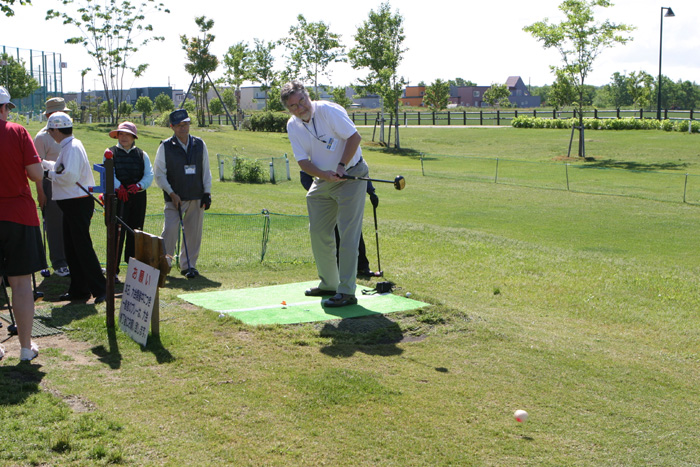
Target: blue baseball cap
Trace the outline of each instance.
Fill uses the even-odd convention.
[[[179,109],[172,112],[169,117],[170,123],[172,125],[176,125],[184,121],[188,122],[191,121],[188,115],[188,112],[184,109]]]

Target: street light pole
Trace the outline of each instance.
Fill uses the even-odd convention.
[[[660,37],[659,60],[659,75],[657,85],[657,120],[661,120],[661,95],[662,71],[661,73],[662,65],[662,51],[663,29],[663,17],[674,17],[675,15],[670,7],[661,7],[660,30]],[[667,10],[666,14],[664,16],[664,10]]]

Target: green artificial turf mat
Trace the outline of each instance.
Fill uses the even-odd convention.
[[[337,308],[322,307],[322,301],[329,297],[308,297],[304,295],[304,290],[318,285],[318,280],[300,283],[282,284],[255,288],[183,294],[178,297],[192,304],[224,314],[230,315],[250,325],[279,324],[290,324],[348,318],[411,310],[428,306],[429,304],[392,294],[363,294],[362,290],[371,292],[371,288],[358,285],[356,293],[358,304]]]

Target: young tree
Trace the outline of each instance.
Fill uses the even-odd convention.
[[[276,74],[273,68],[274,62],[274,57],[272,53],[276,46],[274,42],[267,43],[263,40],[254,38],[255,46],[251,54],[251,66],[250,73],[251,79],[261,84],[261,90],[266,93],[265,109],[268,110],[270,103],[270,99],[268,95],[271,85],[275,80]]]
[[[440,111],[446,109],[449,102],[449,84],[437,78],[431,85],[426,87],[423,98],[423,102],[434,111]]]
[[[197,117],[199,126],[206,126],[207,121],[205,116],[208,110],[208,104],[207,93],[210,81],[209,77],[209,73],[215,71],[219,63],[218,59],[215,55],[211,54],[209,48],[216,37],[208,32],[214,27],[214,20],[208,19],[204,16],[195,18],[195,23],[199,26],[202,37],[187,38],[184,34],[180,36],[183,50],[185,50],[189,63],[185,64],[185,68],[188,73],[193,76],[193,83],[192,90],[196,97]]]
[[[281,41],[289,52],[288,61],[291,65],[290,69],[297,75],[301,70],[304,74],[297,78],[312,81],[314,85],[314,91],[318,94],[318,76],[330,76],[326,69],[331,63],[344,61],[344,48],[340,41],[340,35],[330,32],[329,25],[321,21],[312,23],[308,23],[302,14],[297,17],[298,25],[290,27],[288,37]]]
[[[551,85],[548,95],[547,101],[548,105],[552,106],[556,111],[562,108],[573,104],[576,99],[576,91],[568,74],[563,70],[559,69],[555,69],[556,78],[555,82]]]
[[[392,14],[390,3],[386,2],[381,4],[378,11],[371,10],[368,19],[359,27],[355,36],[356,45],[347,53],[351,64],[354,69],[366,68],[370,70],[366,78],[358,80],[367,92],[377,94],[382,97],[384,108],[395,114],[396,129],[395,147],[400,149],[399,138],[398,103],[406,82],[404,78],[398,76],[398,67],[402,59],[402,54],[408,49],[402,49],[402,44],[404,39],[403,18],[399,13]],[[383,142],[383,121],[379,139]]]
[[[27,71],[25,67],[24,61],[16,61],[13,57],[8,54],[0,54],[0,62],[3,66],[0,69],[0,81],[7,89],[13,99],[21,99],[30,95],[39,87],[39,83]]]
[[[351,98],[347,97],[346,92],[346,88],[338,86],[333,88],[330,93],[334,102],[346,109],[351,106],[353,102]]]
[[[171,97],[164,93],[160,93],[156,98],[154,104],[156,110],[161,114],[167,112],[174,110],[174,103]]]
[[[492,83],[491,87],[484,92],[483,99],[486,102],[492,107],[500,105],[503,100],[507,100],[511,93],[510,92],[506,84],[500,84]]]
[[[240,87],[244,81],[250,78],[251,72],[251,53],[246,42],[239,42],[230,47],[224,57],[225,74],[228,84],[235,87],[235,91],[233,91],[234,100],[232,102],[228,101],[225,95],[228,90],[224,91],[224,102],[230,110],[237,109],[238,120],[239,126],[243,119],[242,112],[240,108]]]
[[[122,101],[119,105],[119,114],[123,117],[127,119],[133,110],[133,106],[129,103],[126,101]]]
[[[135,104],[135,109],[140,112],[141,112],[144,125],[146,124],[146,117],[150,115],[153,111],[154,105],[153,101],[147,96],[140,96],[137,100]]]
[[[565,19],[557,24],[549,23],[547,19],[525,27],[524,31],[528,32],[537,40],[543,43],[544,49],[555,48],[560,54],[563,64],[560,68],[568,75],[578,96],[577,103],[579,114],[579,156],[584,158],[585,152],[583,130],[583,105],[585,80],[592,69],[593,63],[603,50],[612,47],[617,44],[624,44],[631,40],[629,34],[634,28],[624,24],[615,24],[607,20],[603,22],[595,22],[593,7],[609,8],[612,4],[611,0],[564,0],[558,7],[564,13]]]
[[[209,108],[212,115],[220,115],[224,113],[224,108],[222,103],[221,100],[217,99],[213,99],[210,103]]]
[[[238,105],[237,100],[237,96],[234,90],[230,88],[226,88],[221,94],[223,102],[229,110],[237,109]]]
[[[644,108],[651,104],[652,100],[652,87],[654,79],[651,75],[643,71],[630,73],[629,79],[627,81],[627,90],[635,108]]]
[[[123,100],[124,80],[127,72],[132,72],[134,76],[139,77],[146,71],[148,64],[131,65],[133,55],[150,42],[164,40],[163,36],[152,36],[153,27],[149,24],[144,24],[145,18],[155,12],[170,13],[163,3],[158,3],[154,0],[143,0],[139,3],[133,3],[127,0],[110,0],[98,2],[91,0],[62,0],[63,5],[76,3],[78,7],[75,12],[62,12],[52,9],[47,11],[46,19],[59,18],[63,20],[63,24],[71,24],[79,30],[81,35],[67,39],[65,43],[82,45],[97,64],[98,70],[107,99],[118,104]],[[113,125],[119,118],[119,111],[111,106],[109,114]]]

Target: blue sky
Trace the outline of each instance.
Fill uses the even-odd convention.
[[[485,85],[504,82],[509,75],[520,75],[526,84],[539,85],[551,83],[553,79],[548,66],[561,63],[556,51],[547,51],[521,28],[545,18],[558,22],[560,0],[503,0],[487,2],[470,0],[434,0],[426,2],[393,0],[390,7],[403,15],[406,51],[399,72],[414,85],[422,81],[428,84],[439,78],[445,80],[459,77]],[[165,42],[153,43],[133,56],[133,63],[149,63],[149,69],[142,78],[126,80],[125,87],[170,85],[186,89],[191,79],[184,70],[185,57],[180,44],[179,35],[193,36],[199,33],[193,18],[202,15],[215,19],[213,52],[221,58],[230,45],[244,40],[252,45],[255,38],[273,41],[284,37],[300,12],[309,21],[325,21],[349,49],[354,43],[353,36],[370,11],[379,9],[380,1],[356,0],[349,2],[331,2],[320,0],[297,2],[270,0],[263,2],[240,2],[165,0],[172,13],[152,15],[149,19],[157,35],[165,36]],[[658,75],[660,7],[673,7],[676,17],[664,19],[663,48],[663,74],[675,80],[682,79],[700,83],[700,31],[700,0],[617,0],[611,8],[598,10],[596,17],[635,26],[632,42],[606,51],[596,60],[589,84],[600,85],[608,83],[613,72],[646,71],[654,76]],[[65,26],[58,20],[45,21],[45,11],[51,8],[64,8],[58,0],[32,0],[32,6],[16,6],[16,17],[0,19],[3,33],[0,45],[60,53],[68,66],[64,71],[64,91],[80,91],[80,69],[97,67],[81,46],[63,44],[65,39],[77,34],[73,26]],[[344,85],[354,83],[365,72],[353,70],[348,64],[332,65],[331,85]],[[86,77],[85,90],[99,86],[97,74],[91,71]],[[276,64],[280,69],[283,65],[280,49]],[[211,78],[222,75],[221,67]]]

